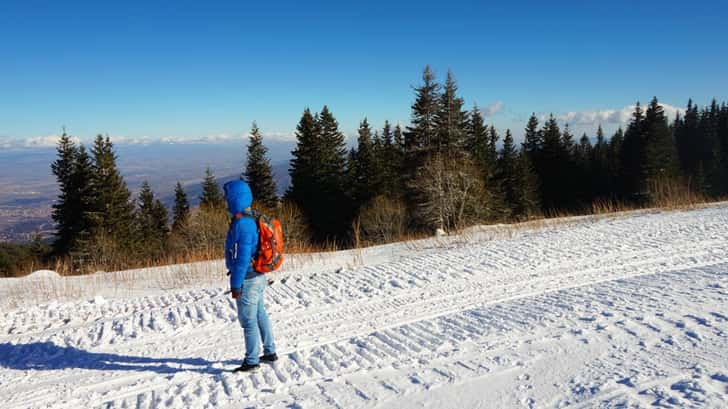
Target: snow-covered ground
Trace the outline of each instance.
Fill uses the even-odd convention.
[[[45,272],[22,279],[0,282],[3,310],[0,316],[0,403],[3,408],[157,407],[400,408],[621,407],[728,407],[728,204],[690,211],[641,213],[611,218],[585,219],[538,228],[472,230],[468,235],[312,257],[297,256],[266,292],[281,360],[251,375],[228,372],[240,363],[244,349],[233,302],[223,294],[227,281],[219,263],[204,264],[205,274],[190,273],[175,283],[172,271],[150,270],[67,279]],[[34,301],[70,290],[84,301]]]

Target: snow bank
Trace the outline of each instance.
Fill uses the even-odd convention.
[[[57,279],[61,276],[56,272],[51,270],[39,270],[32,273],[25,277],[25,279],[32,280],[38,280],[42,279],[44,280],[53,279]]]

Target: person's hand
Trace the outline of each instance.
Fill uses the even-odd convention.
[[[241,289],[231,289],[231,297],[234,299],[238,299],[241,295]]]

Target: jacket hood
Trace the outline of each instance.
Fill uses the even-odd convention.
[[[244,180],[235,180],[225,183],[223,188],[225,193],[229,212],[233,215],[241,212],[252,205],[253,197],[250,187]]]

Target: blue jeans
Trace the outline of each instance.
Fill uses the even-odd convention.
[[[267,355],[275,353],[275,345],[271,325],[264,304],[264,293],[267,282],[266,277],[262,274],[258,274],[256,277],[244,279],[241,296],[236,301],[239,321],[243,329],[244,335],[246,353],[244,363],[254,365],[259,363],[260,347],[260,340],[262,340],[263,348],[263,354]]]

